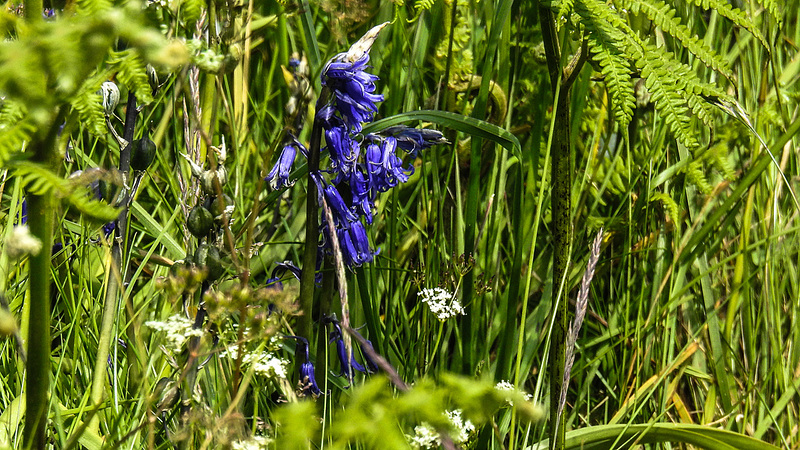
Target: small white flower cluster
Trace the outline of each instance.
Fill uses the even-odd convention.
[[[435,448],[441,445],[439,434],[436,431],[430,424],[424,422],[414,428],[415,436],[406,435],[411,446],[418,449],[422,449]],[[469,439],[469,435],[476,430],[471,421],[462,419],[462,410],[454,410],[445,412],[452,425],[452,430],[451,438],[455,444],[463,444]]]
[[[20,225],[15,227],[5,242],[5,250],[10,259],[14,260],[26,255],[36,255],[42,250],[42,244],[40,240],[31,234],[30,230],[27,225]]]
[[[465,314],[465,310],[453,294],[444,289],[438,287],[431,289],[423,289],[417,294],[422,298],[422,302],[427,303],[432,313],[441,321],[446,320],[454,316]]]
[[[155,330],[165,332],[165,337],[168,342],[168,348],[174,351],[179,351],[182,347],[186,340],[192,337],[202,337],[204,333],[203,329],[193,329],[193,321],[179,314],[169,317],[166,322],[156,321],[149,321],[145,323],[146,326]]]
[[[267,437],[261,436],[253,436],[245,440],[240,440],[232,443],[231,450],[256,450],[269,449],[269,445],[272,443],[272,439]]]
[[[265,377],[272,377],[280,379],[284,379],[288,378],[287,369],[290,361],[282,359],[269,352],[261,352],[259,353],[248,353],[243,356],[242,361],[244,365],[251,365],[256,373]],[[237,346],[232,346],[220,355],[234,360],[238,358]]]
[[[523,395],[526,401],[530,401],[532,399],[532,395],[519,390],[510,382],[504,380],[497,383],[495,387],[496,390],[506,393],[519,393]],[[508,398],[506,400],[509,405],[513,406],[514,404],[512,399]]]

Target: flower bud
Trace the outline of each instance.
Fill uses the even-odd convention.
[[[101,84],[100,93],[102,97],[102,103],[106,116],[109,116],[113,114],[120,100],[120,93],[116,84],[110,81],[106,81]]]

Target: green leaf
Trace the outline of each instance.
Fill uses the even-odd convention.
[[[652,424],[620,425],[604,425],[584,428],[570,431],[566,433],[566,449],[597,449],[624,448],[634,442],[641,443],[684,443],[694,445],[701,448],[719,450],[776,450],[776,447],[751,437],[712,427],[690,424],[660,423]],[[531,450],[548,449],[548,439],[534,445]]]
[[[509,131],[487,122],[477,119],[446,111],[430,110],[421,110],[403,113],[374,122],[364,127],[364,133],[376,132],[388,127],[416,120],[430,122],[462,132],[466,134],[495,142],[505,148],[520,160],[522,160],[521,147],[517,138]]]

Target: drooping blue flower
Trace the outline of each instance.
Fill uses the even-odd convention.
[[[337,347],[337,355],[340,362],[341,370],[337,376],[346,377],[350,383],[354,377],[353,369],[366,374],[366,368],[355,360],[352,348],[351,350],[350,357],[347,357],[346,349],[340,324],[334,317],[329,317],[325,319],[325,323],[331,324],[333,328],[329,334],[329,342],[335,342]]]
[[[369,354],[368,352],[364,350],[364,346],[362,344],[362,351],[364,360],[366,364],[367,373],[376,373],[379,371],[379,367],[377,364]],[[368,345],[370,350],[374,352],[374,348],[370,340],[365,339],[357,330],[353,330],[354,333],[366,341]]]
[[[292,169],[298,150],[306,154],[307,152],[303,146],[295,137],[290,135],[290,142],[284,146],[277,162],[265,179],[269,184],[272,190],[276,190],[286,186],[292,186],[295,182],[289,179],[290,173]]]
[[[436,130],[430,129],[421,129],[413,128],[403,125],[398,125],[382,129],[378,134],[385,137],[394,137],[397,141],[397,146],[415,157],[417,156],[419,151],[426,149],[439,144],[450,144],[442,133]],[[373,138],[374,134],[367,137]]]
[[[376,140],[376,135],[371,135],[374,141],[367,146],[366,157],[366,164],[369,177],[369,188],[379,192],[384,192],[397,185],[408,181],[409,175],[414,172],[413,164],[404,168],[402,165],[402,160],[396,155],[397,141],[394,137],[378,138]]]
[[[365,72],[369,58],[368,52],[364,52],[357,60],[351,60],[352,55],[348,52],[337,55],[328,62],[321,74],[322,85],[330,88],[333,94],[332,100],[336,110],[341,116],[347,126],[348,130],[358,134],[362,129],[362,123],[371,121],[377,111],[376,103],[384,100],[383,94],[375,94],[377,76]]]
[[[299,372],[299,381],[302,386],[302,390],[306,395],[311,394],[318,397],[322,392],[319,388],[315,379],[315,372],[313,364],[310,360],[309,353],[309,347],[308,342],[305,338],[297,336],[285,336],[297,340],[297,344],[295,350],[295,355],[301,362]]]
[[[372,224],[373,218],[374,191],[370,190],[369,177],[361,170],[355,170],[349,178],[349,185],[353,207],[357,214],[365,218],[367,224]]]
[[[344,174],[349,175],[354,170],[356,162],[360,154],[360,145],[351,135],[344,126],[337,126],[326,130],[325,134],[331,161],[331,168]]]
[[[362,265],[373,261],[373,256],[378,254],[379,250],[372,250],[364,227],[360,221],[351,222],[348,228],[338,228],[337,231],[341,250],[344,261],[350,267]]]
[[[325,183],[323,189],[326,200],[331,209],[335,224],[338,227],[347,227],[350,223],[358,221],[358,217],[345,202],[337,188],[330,184]]]

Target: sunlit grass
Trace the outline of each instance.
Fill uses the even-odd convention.
[[[217,71],[160,73],[162,85],[137,122],[135,138],[150,135],[159,148],[130,205],[127,251],[119,268],[112,263],[112,241],[73,208],[56,208],[55,241],[64,245],[52,258],[52,369],[48,432],[55,449],[79,444],[89,448],[226,448],[259,435],[278,440],[268,448],[403,448],[418,431],[471,448],[526,448],[548,438],[549,353],[553,348],[553,233],[550,172],[553,100],[535,5],[514,4],[506,21],[494,23],[503,2],[435,4],[429,9],[345,0],[320,4],[252,4],[253,14],[217,5],[196,34],[195,22],[207,5],[183,2],[178,14],[151,5],[147,12],[174,37],[197,38],[222,59]],[[587,63],[571,88],[572,212],[574,235],[564,287],[572,312],[596,232],[603,227],[600,255],[578,341],[564,412],[569,444],[579,448],[581,436],[606,447],[625,448],[653,424],[643,446],[672,449],[666,441],[718,448],[763,448],[737,437],[740,433],[782,448],[797,448],[800,353],[797,208],[789,190],[798,191],[798,3],[783,5],[782,29],[754,2],[742,6],[773,44],[768,52],[751,35],[712,12],[680,5],[681,19],[730,64],[736,80],[714,79],[745,108],[781,168],[776,168],[754,134],[719,110],[711,131],[695,120],[691,128],[704,147],[691,150],[677,144],[664,120],[643,94],[627,133],[617,125],[599,68]],[[369,69],[386,100],[378,105],[377,121],[419,109],[447,111],[404,123],[442,130],[449,142],[404,159],[415,168],[407,182],[379,195],[368,234],[371,246],[380,250],[373,262],[345,271],[347,308],[341,306],[333,258],[324,258],[312,310],[299,310],[300,282],[276,263],[304,261],[309,184],[304,158],[294,163],[294,186],[272,192],[265,180],[291,131],[309,146],[322,67],[370,28],[391,21],[373,45]],[[0,255],[0,294],[16,325],[0,343],[0,448],[21,446],[24,411],[25,367],[12,330],[26,340],[30,262],[13,260]],[[77,127],[62,172],[117,167],[120,149],[113,139]],[[371,348],[344,330],[358,364],[375,357],[381,373],[342,377],[331,316],[371,340]],[[209,203],[222,192],[230,198],[229,223],[218,221],[210,235],[197,239],[185,225],[190,210],[205,200],[215,217],[222,213]],[[2,235],[10,236],[25,192],[20,177],[2,177]],[[225,138],[227,181],[205,193],[182,153],[211,169]],[[178,315],[196,326],[179,344],[162,323]],[[459,410],[476,426],[460,439],[443,412]],[[658,39],[706,78],[713,74],[675,42]],[[436,314],[420,293],[437,287],[453,297]],[[220,278],[206,280],[214,255],[196,251],[203,242],[219,251]],[[658,34],[642,16],[625,17],[642,37]],[[313,362],[320,396],[299,375],[305,362]],[[578,49],[578,36],[562,36],[566,60]],[[464,314],[441,315],[454,301],[464,306]],[[505,394],[493,387],[504,380],[519,389]],[[102,340],[109,342],[107,362],[97,360]],[[289,65],[293,56],[303,60],[307,74]],[[114,282],[121,288],[110,305],[107,294]],[[309,345],[308,361],[304,357],[299,332]],[[109,326],[102,328],[103,310],[111,311]],[[447,30],[456,28],[451,49]],[[92,402],[92,388],[103,398]]]

